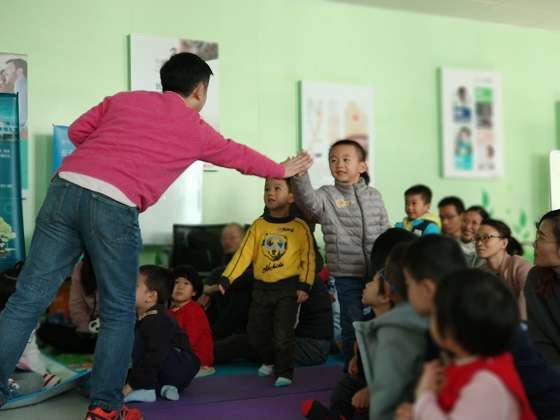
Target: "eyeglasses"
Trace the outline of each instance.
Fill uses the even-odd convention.
[[[478,242],[486,243],[487,242],[492,238],[505,239],[503,236],[495,235],[479,234],[481,235],[476,234],[474,238],[475,243]]]

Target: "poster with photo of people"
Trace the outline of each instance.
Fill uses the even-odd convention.
[[[28,64],[27,55],[22,54],[8,53],[0,52],[0,93],[14,93],[18,95],[18,110],[20,149],[21,185],[24,197],[27,195],[29,186],[28,175],[28,75]]]
[[[443,177],[490,178],[503,176],[503,149],[501,103],[501,77],[498,73],[453,69],[442,69],[441,74],[442,133],[443,149]]]

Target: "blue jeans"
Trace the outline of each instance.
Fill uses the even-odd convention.
[[[362,294],[365,284],[364,279],[356,277],[335,277],[335,284],[340,307],[340,319],[342,342],[342,351],[345,363],[345,370],[349,361],[353,355],[353,347],[355,339],[354,329],[352,324],[353,322],[362,320],[363,314],[363,306],[361,300]]]
[[[38,320],[53,299],[64,279],[68,276],[84,249],[89,252],[97,279],[100,298],[100,317],[101,327],[96,347],[91,384],[91,405],[109,410],[120,409],[122,402],[122,391],[132,351],[135,317],[135,292],[141,239],[137,209],[123,205],[103,195],[80,187],[57,177],[52,182],[37,218],[28,258],[18,279],[16,291],[10,298],[0,317],[0,405],[8,398],[8,378],[13,372],[32,330],[37,326]]]

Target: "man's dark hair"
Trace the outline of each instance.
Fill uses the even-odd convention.
[[[459,197],[455,196],[448,196],[440,200],[438,204],[438,208],[449,206],[453,206],[456,210],[459,215],[463,213],[465,211],[465,207],[464,203]]]
[[[426,235],[411,243],[407,251],[404,263],[404,268],[417,280],[430,279],[437,284],[446,275],[451,272],[462,269],[467,268],[467,263],[463,253],[455,239],[441,235]]]
[[[25,60],[18,58],[13,58],[15,59],[10,59],[6,61],[6,64],[13,63],[16,69],[22,69],[24,76],[27,77],[27,63]]]
[[[446,275],[439,283],[434,300],[436,317],[439,335],[453,339],[465,350],[474,355],[495,356],[511,349],[519,320],[518,306],[511,292],[504,283],[493,274],[477,269],[464,269]]]
[[[432,193],[431,189],[427,186],[425,185],[419,184],[411,187],[406,190],[404,195],[407,197],[413,195],[419,195],[423,198],[422,199],[426,204],[430,204],[432,199]]]
[[[478,205],[474,205],[466,209],[465,212],[477,212],[480,216],[482,220],[482,222],[484,222],[490,218],[489,214],[483,207]]]
[[[171,287],[173,279],[171,271],[165,268],[154,265],[144,265],[139,268],[139,273],[145,276],[145,283],[148,290],[157,292],[158,297],[157,302],[159,304],[165,304],[169,301],[171,293]]]
[[[209,82],[209,78],[213,74],[211,69],[206,62],[195,54],[183,52],[171,56],[168,61],[164,63],[160,70],[160,75],[162,87],[162,91],[173,91],[186,98],[193,92],[197,85],[201,82],[207,86]]]
[[[173,268],[172,271],[173,277],[173,281],[181,277],[185,278],[192,284],[195,295],[194,294],[195,298],[192,300],[196,300],[202,295],[204,288],[203,282],[199,275],[197,271],[193,266],[187,265],[181,265]]]

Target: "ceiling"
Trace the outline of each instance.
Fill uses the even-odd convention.
[[[435,15],[449,16],[528,27],[538,28],[547,30],[560,31],[560,0],[329,0],[344,3],[400,10]]]

